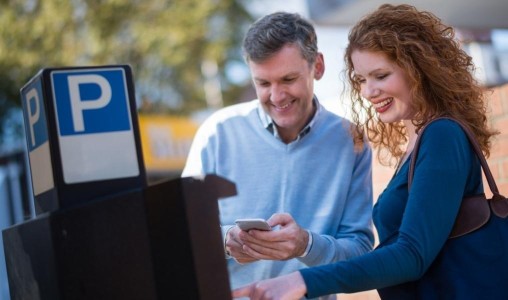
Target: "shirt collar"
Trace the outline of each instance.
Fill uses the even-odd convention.
[[[270,116],[265,112],[260,104],[258,107],[258,112],[261,122],[265,129],[266,129],[278,139],[281,140],[281,139],[277,131],[277,128],[274,123]],[[317,117],[321,112],[322,108],[316,96],[313,96],[313,105],[316,106],[316,110],[313,116],[310,121],[300,132],[297,138],[297,140],[301,139],[304,136],[309,133],[309,132],[316,121]]]

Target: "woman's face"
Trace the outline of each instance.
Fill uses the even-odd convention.
[[[397,122],[403,120],[410,120],[414,115],[411,106],[412,98],[410,92],[409,80],[405,71],[387,57],[384,53],[378,52],[354,50],[351,56],[354,69],[355,79],[359,82],[361,96],[368,100],[375,109],[378,114],[381,121],[385,123]]]

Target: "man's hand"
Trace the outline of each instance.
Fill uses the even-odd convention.
[[[239,227],[235,226],[229,230],[227,234],[226,241],[226,250],[230,256],[234,258],[238,263],[243,264],[253,262],[259,259],[252,257],[246,253],[243,249],[243,243],[239,237],[239,233],[242,231]]]
[[[309,235],[307,231],[300,227],[290,215],[286,213],[278,213],[273,215],[267,221],[272,227],[280,225],[279,230],[265,231],[259,230],[239,231],[234,245],[235,251],[242,244],[242,253],[250,258],[272,260],[288,260],[300,256],[304,253],[308,243]]]

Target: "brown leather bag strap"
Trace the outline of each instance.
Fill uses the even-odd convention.
[[[486,177],[489,187],[493,195],[493,200],[506,198],[500,194],[496,183],[483,153],[474,135],[469,128],[460,121],[450,117],[439,117],[430,121],[423,126],[418,134],[413,151],[412,151],[410,164],[408,178],[408,191],[410,188],[412,183],[416,161],[419,149],[420,139],[424,132],[425,128],[433,122],[442,119],[448,119],[453,121],[460,125],[466,134],[477,156],[480,160],[481,165],[484,173]]]
[[[461,205],[451,232],[449,238],[453,238],[462,236],[480,228],[489,221],[491,215],[491,211],[497,216],[501,218],[508,218],[508,199],[499,193],[499,191],[490,169],[478,143],[474,135],[468,127],[458,120],[448,117],[439,117],[428,122],[422,127],[418,135],[411,157],[408,175],[408,191],[412,183],[416,161],[419,150],[420,140],[426,127],[433,122],[442,119],[448,119],[457,123],[464,131],[473,149],[480,161],[483,172],[484,173],[493,196],[491,199],[486,199],[485,194],[470,196],[464,196],[462,200]]]

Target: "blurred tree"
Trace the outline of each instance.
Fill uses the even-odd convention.
[[[40,68],[66,66],[118,64],[129,64],[133,69],[140,111],[184,114],[207,107],[204,87],[203,62],[212,62],[217,68],[216,79],[220,82],[225,105],[237,101],[243,87],[225,74],[226,64],[241,61],[240,43],[246,28],[253,21],[239,0],[29,0],[0,0],[0,121],[0,134],[5,127],[5,117],[12,109],[20,106],[19,90]]]

